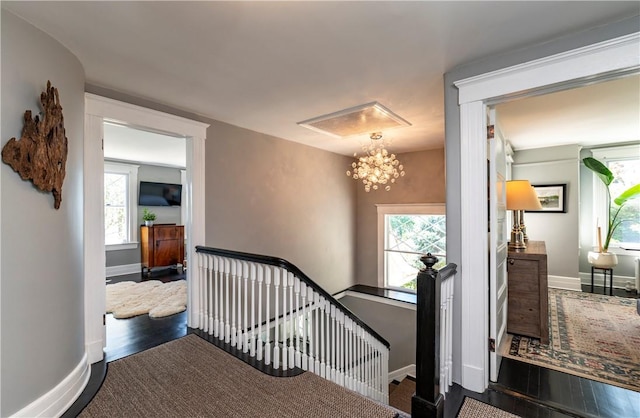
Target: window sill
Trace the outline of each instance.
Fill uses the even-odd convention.
[[[640,249],[635,249],[616,247],[611,247],[610,246],[609,251],[617,255],[627,256],[640,257]]]
[[[138,242],[130,242],[126,243],[106,245],[105,246],[105,250],[108,251],[126,250],[139,248],[138,247]]]
[[[370,286],[357,284],[334,295],[338,299],[343,296],[353,296],[368,299],[369,297],[376,298],[378,302],[389,304],[409,309],[415,310],[417,302],[417,295],[411,292],[395,290],[386,288],[381,288]]]

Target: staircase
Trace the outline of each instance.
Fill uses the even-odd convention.
[[[288,261],[278,258],[207,247],[196,246],[195,272],[190,282],[189,304],[192,308],[189,325],[210,341],[263,371],[278,376],[288,376],[307,371],[382,403],[389,404],[391,391],[391,405],[416,417],[441,417],[444,404],[444,396],[452,383],[452,327],[453,287],[456,265],[451,263],[439,271],[433,268],[438,259],[429,253],[421,258],[426,267],[419,272],[417,279],[416,380],[406,379],[396,385],[388,383],[389,342]]]
[[[280,375],[294,373],[298,369],[311,372],[344,387],[383,403],[388,403],[388,367],[389,343],[295,266],[285,260],[273,257],[197,246],[197,269],[192,286],[196,286],[197,304],[197,324],[189,325],[207,334],[210,338],[247,357],[252,362],[259,362]]]

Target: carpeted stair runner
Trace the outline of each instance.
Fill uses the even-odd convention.
[[[114,362],[110,363],[104,383],[94,398],[80,414],[81,418],[126,417],[144,417],[163,418],[207,416],[232,417],[324,418],[328,417],[395,418],[398,412],[308,372],[294,377],[280,378],[267,375],[191,333],[182,338]]]
[[[512,414],[480,401],[465,396],[463,403],[457,415],[457,418],[489,418],[487,417],[496,418],[519,418],[519,416]]]
[[[411,401],[412,397],[415,392],[415,382],[406,377],[398,384],[390,384],[389,405],[395,408],[410,414],[411,412]]]

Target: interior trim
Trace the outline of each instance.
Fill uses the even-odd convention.
[[[394,380],[398,381],[402,381],[404,379],[409,376],[415,379],[416,375],[416,364],[411,364],[396,370],[389,372],[388,377],[388,383],[390,383]]]
[[[18,417],[48,417],[61,416],[80,395],[86,386],[89,380],[91,369],[86,352],[80,361],[74,369],[59,383],[52,389],[12,416]]]
[[[142,269],[141,263],[132,263],[134,264],[120,265],[106,267],[106,277],[111,277],[129,274],[139,273]]]
[[[581,284],[579,278],[571,277],[558,276],[548,275],[548,287],[552,288],[576,291],[581,291]]]

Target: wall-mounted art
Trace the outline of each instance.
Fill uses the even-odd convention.
[[[16,171],[23,180],[31,180],[36,187],[44,192],[52,192],[54,199],[54,208],[59,209],[62,199],[62,187],[65,175],[65,167],[67,158],[68,142],[65,134],[64,119],[57,89],[48,80],[46,90],[42,92],[40,99],[42,105],[41,120],[38,115],[33,120],[31,110],[26,110],[24,116],[24,124],[20,140],[12,137],[2,149],[2,160]]]
[[[566,213],[567,209],[565,204],[566,196],[566,184],[553,184],[551,185],[532,185],[536,192],[542,208],[541,210],[528,210],[525,212],[549,212]]]

